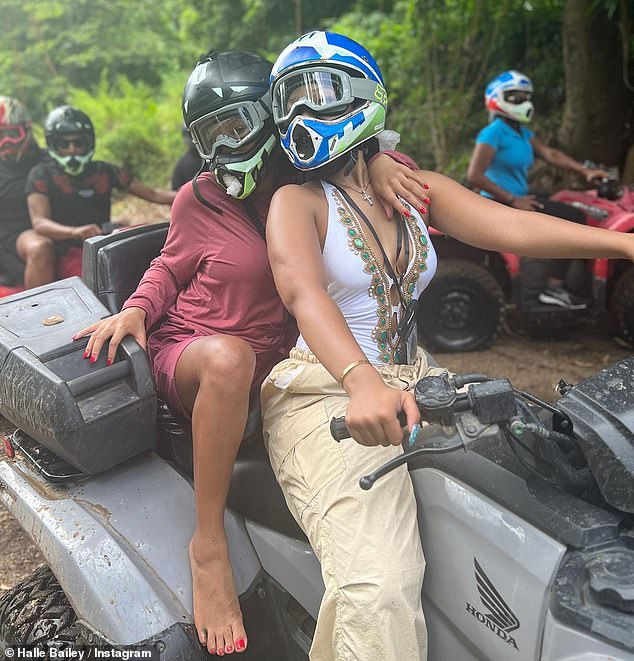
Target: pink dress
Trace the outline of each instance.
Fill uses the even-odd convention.
[[[161,254],[153,260],[135,292],[122,307],[139,307],[146,311],[146,328],[149,332],[148,350],[159,394],[168,404],[174,413],[189,417],[178,396],[175,385],[175,371],[178,358],[189,343],[201,337],[223,334],[241,338],[252,347],[256,355],[256,370],[251,394],[258,391],[261,383],[272,367],[287,355],[297,336],[295,323],[286,311],[277,293],[268,259],[265,241],[251,219],[245,203],[232,198],[219,188],[208,172],[198,178],[199,191],[220,213],[208,208],[196,199],[191,182],[181,188],[173,204],[171,225]],[[255,192],[249,199],[264,227],[272,194]]]

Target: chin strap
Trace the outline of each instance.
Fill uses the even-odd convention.
[[[210,202],[203,196],[199,189],[197,181],[198,177],[201,173],[203,171],[203,167],[201,167],[200,171],[197,173],[192,181],[192,187],[195,195],[198,201],[206,207],[219,214],[222,215],[223,213],[221,209]]]

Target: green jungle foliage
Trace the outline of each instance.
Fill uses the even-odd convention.
[[[322,0],[313,3],[306,0],[141,0],[0,0],[4,36],[0,44],[0,94],[16,96],[27,104],[36,122],[42,122],[48,111],[61,103],[75,104],[91,116],[97,131],[97,157],[129,165],[141,180],[164,186],[174,163],[182,151],[180,101],[183,85],[198,56],[211,48],[253,50],[273,59],[290,40],[310,29],[335,29],[361,41],[375,56],[384,73],[390,97],[388,125],[402,135],[400,148],[414,156],[422,166],[439,169],[462,179],[476,132],[487,120],[482,104],[483,85],[494,75],[510,67],[529,73],[535,83],[536,125],[542,136],[558,125],[563,101],[562,19],[565,0]],[[603,10],[616,11],[615,0],[605,0]]]

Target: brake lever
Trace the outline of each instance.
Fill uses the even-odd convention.
[[[424,454],[445,454],[463,448],[462,440],[458,437],[451,437],[446,445],[420,447],[410,452],[406,452],[392,459],[381,466],[371,473],[360,478],[359,483],[360,488],[364,490],[370,490],[377,480],[410,460],[415,458]]]

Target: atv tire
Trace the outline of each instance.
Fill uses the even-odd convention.
[[[496,337],[504,316],[505,302],[503,291],[495,277],[484,267],[468,260],[450,259],[440,264],[434,278],[421,296],[418,311],[418,321],[419,337],[424,347],[432,351],[459,352],[476,350],[488,344]]]
[[[2,654],[7,647],[22,646],[37,646],[44,650],[53,646],[58,650],[70,648],[81,641],[79,630],[76,625],[76,615],[66,596],[49,567],[41,566],[30,576],[0,596],[0,650]]]
[[[620,277],[614,289],[611,302],[611,318],[614,331],[618,337],[624,340],[630,345],[634,347],[634,266],[630,266]]]

